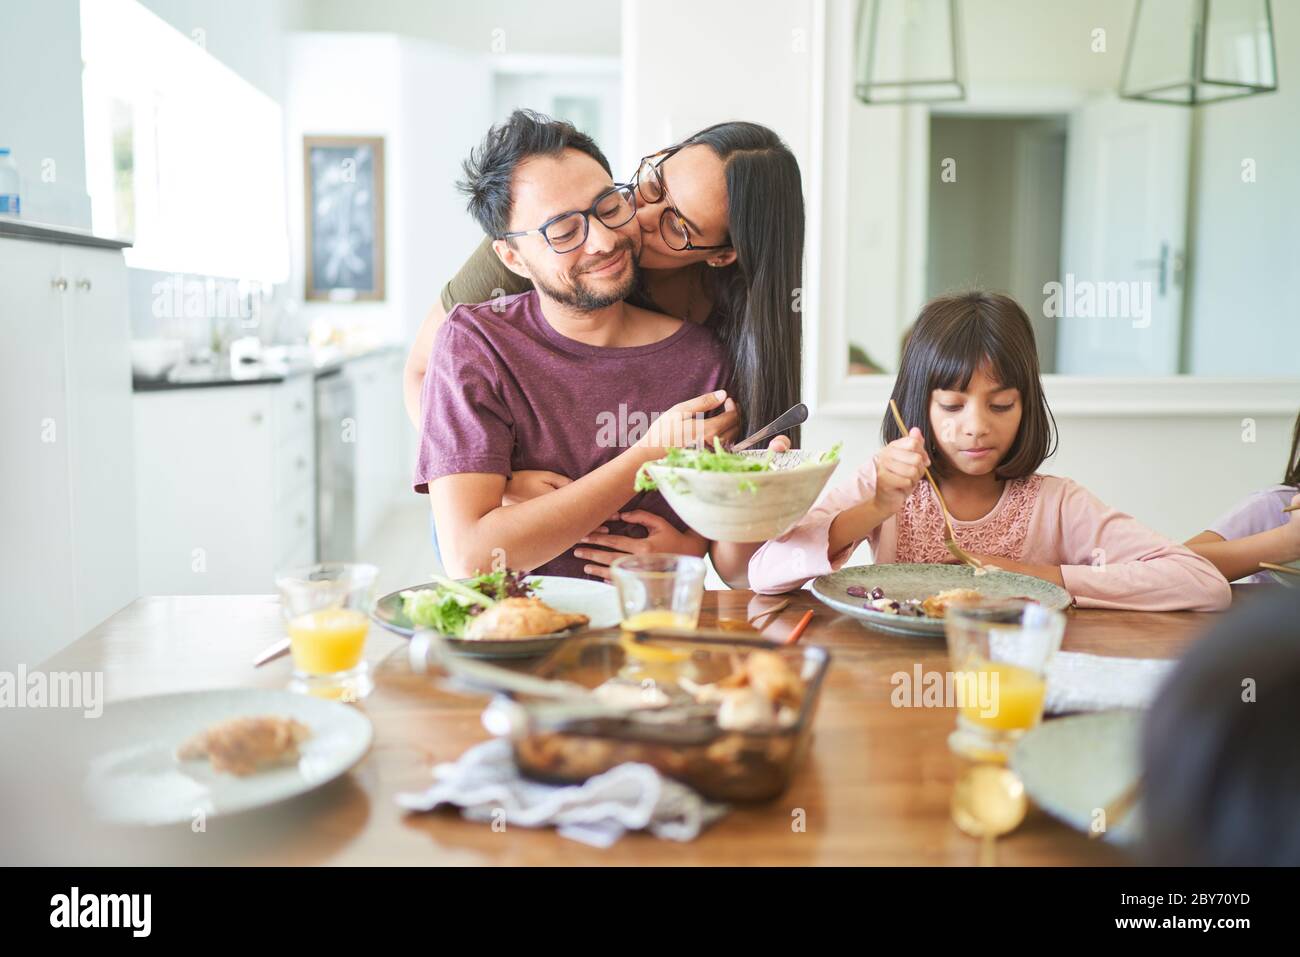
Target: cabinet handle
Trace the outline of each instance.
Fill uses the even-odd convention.
[[[91,279],[84,278],[77,281],[76,286],[83,291],[87,292],[91,291],[92,287]]]
[[[252,424],[256,425],[260,425],[263,420],[263,415],[260,411],[252,413],[250,417]]]
[[[58,277],[52,281],[52,287],[61,292],[65,292],[68,287],[68,280],[64,277]]]

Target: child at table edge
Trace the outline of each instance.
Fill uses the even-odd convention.
[[[1291,447],[1281,484],[1270,486],[1252,494],[1216,520],[1204,531],[1185,542],[1190,549],[1213,563],[1226,578],[1232,581],[1243,579],[1249,582],[1268,582],[1273,580],[1267,571],[1259,571],[1260,562],[1287,564],[1300,560],[1300,509],[1290,513],[1283,511],[1288,505],[1300,505],[1300,413],[1294,423]]]
[[[755,592],[771,594],[792,590],[842,566],[860,543],[869,541],[875,563],[955,563],[946,547],[942,512],[923,471],[930,467],[952,515],[956,539],[963,549],[999,568],[1048,580],[1064,587],[1079,607],[1159,611],[1224,609],[1232,602],[1229,584],[1212,563],[1105,504],[1071,479],[1037,473],[1039,466],[1054,450],[1056,429],[1042,389],[1032,325],[1021,307],[1009,297],[980,291],[934,299],[924,306],[907,341],[892,394],[910,433],[901,435],[888,411],[882,432],[886,445],[859,467],[851,480],[824,492],[809,513],[787,533],[764,544],[750,560],[748,581]]]

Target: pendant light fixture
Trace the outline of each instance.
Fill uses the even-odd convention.
[[[1277,87],[1275,52],[1270,0],[1138,0],[1127,50],[1120,90],[1122,98],[1190,106],[1275,91]]]
[[[959,26],[958,0],[862,0],[858,9],[855,58],[855,95],[865,104],[890,104],[953,101],[965,99],[965,84]]]

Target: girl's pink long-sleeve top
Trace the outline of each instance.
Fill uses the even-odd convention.
[[[1007,482],[997,505],[984,517],[970,521],[952,520],[957,540],[966,551],[1027,563],[1060,566],[1066,588],[1078,607],[1163,611],[1176,610],[1216,611],[1230,606],[1231,586],[1208,560],[1150,530],[1130,516],[1107,506],[1071,479],[1037,474]],[[792,530],[760,547],[749,564],[749,586],[758,593],[773,594],[797,589],[811,579],[840,568],[860,543],[855,542],[835,556],[828,556],[829,525],[840,512],[874,497],[876,466],[871,459],[857,469],[852,480],[825,491],[807,515]],[[942,513],[928,483],[921,482],[900,510],[870,533],[868,540],[875,563],[952,561],[945,547]]]

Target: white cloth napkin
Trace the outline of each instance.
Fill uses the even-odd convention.
[[[505,825],[535,828],[554,825],[560,835],[596,847],[610,847],[628,830],[648,830],[655,836],[681,842],[691,841],[709,824],[723,816],[728,807],[707,801],[690,788],[663,775],[649,765],[628,763],[616,767],[579,785],[559,786],[533,782],[521,776],[513,760],[510,741],[500,738],[479,744],[465,752],[456,762],[437,765],[433,770],[435,782],[426,792],[397,794],[398,804],[409,810],[428,811],[445,804],[459,806],[465,819],[488,822],[504,818]]]
[[[1058,652],[1048,665],[1045,711],[1049,713],[1096,711],[1121,708],[1140,709],[1149,705],[1176,662],[1171,660],[1122,658],[1069,652]]]

